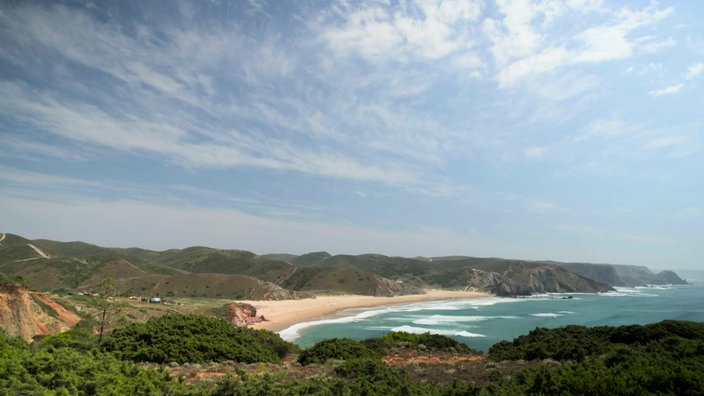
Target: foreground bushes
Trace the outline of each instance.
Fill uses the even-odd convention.
[[[329,339],[318,342],[313,346],[303,351],[299,356],[298,362],[305,366],[316,363],[321,364],[325,363],[329,360],[347,360],[367,358],[372,359],[380,359],[382,355],[370,349],[362,343],[351,339]]]
[[[259,362],[276,363],[289,352],[298,350],[298,346],[284,341],[275,333],[265,330],[254,330],[242,327],[236,327],[224,320],[195,315],[172,314],[153,318],[146,323],[135,323],[113,330],[103,344],[104,350],[114,353],[118,358],[141,362],[170,363],[195,363],[227,361],[250,363]]]
[[[544,366],[522,372],[506,385],[515,387],[524,393],[567,394],[588,394],[603,395],[617,393],[627,395],[667,394],[678,395],[704,395],[704,324],[682,321],[663,321],[656,324],[589,328],[581,326],[569,326],[557,329],[537,329],[510,342],[496,343],[490,350],[489,355],[492,360],[553,359],[562,363],[556,366]]]
[[[470,354],[479,354],[480,352],[473,349],[467,345],[447,336],[428,333],[416,334],[401,332],[390,332],[382,337],[369,339],[362,341],[366,346],[382,354],[392,348],[407,348],[421,350],[450,352]]]
[[[0,331],[0,395],[133,395],[190,394],[195,388],[188,389],[163,371],[143,368],[134,363],[120,360],[110,354],[100,352],[84,343],[86,334],[65,333],[59,336],[51,336],[30,347],[23,340],[6,336],[4,332]],[[93,346],[97,345],[97,340],[94,336],[91,341]]]
[[[499,343],[490,349],[490,362],[479,361],[468,367],[474,372],[484,372],[483,380],[475,383],[467,376],[469,371],[457,370],[458,376],[443,382],[428,374],[453,372],[460,367],[450,363],[413,363],[412,370],[384,363],[380,356],[397,348],[414,349],[414,357],[441,352],[435,356],[450,356],[467,352],[451,338],[426,334],[390,333],[386,336],[359,342],[347,339],[324,340],[298,355],[302,364],[319,363],[326,364],[306,368],[286,366],[224,364],[232,374],[213,382],[192,382],[170,377],[165,364],[156,369],[133,362],[143,356],[156,357],[164,362],[179,361],[194,362],[210,360],[263,359],[275,360],[295,348],[272,333],[236,328],[222,321],[188,315],[170,315],[139,325],[130,325],[114,331],[100,348],[94,335],[77,329],[42,338],[29,345],[0,331],[0,394],[55,395],[256,395],[260,394],[293,395],[313,394],[328,395],[439,395],[536,394],[647,395],[651,394],[704,395],[704,324],[688,322],[667,321],[645,326],[598,327],[569,326],[557,329],[537,329],[510,342]],[[517,365],[504,359],[536,359],[532,363]],[[417,377],[418,370],[430,370]],[[166,350],[159,355],[157,347]]]
[[[511,342],[503,341],[492,346],[489,351],[489,357],[494,361],[509,360],[539,360],[546,359],[582,361],[591,356],[598,356],[608,352],[618,345],[639,346],[657,343],[668,338],[686,339],[704,342],[704,324],[685,321],[666,320],[657,323],[645,325],[630,325],[617,327],[605,326],[588,328],[584,326],[571,325],[555,329],[537,328],[526,335],[519,336]]]

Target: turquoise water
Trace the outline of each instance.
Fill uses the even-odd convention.
[[[591,326],[604,325],[644,324],[667,319],[687,320],[704,322],[704,283],[681,286],[660,286],[633,288],[618,288],[617,292],[600,294],[551,294],[520,298],[498,298],[494,297],[466,300],[451,300],[416,303],[342,311],[337,315],[313,322],[302,323],[280,332],[283,338],[293,341],[305,348],[323,339],[345,337],[359,340],[381,336],[390,331],[403,331],[417,333],[431,333],[447,335],[480,350],[487,351],[492,344],[504,340],[510,340],[537,327],[547,327],[552,328],[572,324]]]

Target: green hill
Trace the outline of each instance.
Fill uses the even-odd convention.
[[[161,295],[198,296],[284,296],[293,291],[311,291],[373,295],[391,295],[421,293],[423,288],[470,289],[508,296],[548,292],[602,292],[612,290],[610,286],[627,284],[637,277],[639,281],[675,283],[681,280],[672,272],[654,274],[645,267],[614,265],[576,264],[552,262],[454,256],[427,258],[392,257],[379,254],[334,255],[321,251],[298,256],[284,253],[260,255],[245,250],[219,249],[197,246],[160,252],[137,248],[107,248],[82,242],[61,242],[46,240],[29,240],[13,234],[6,234],[0,245],[0,272],[24,278],[30,288],[38,290],[73,290],[89,288],[109,276],[117,280],[121,293],[157,293]],[[268,285],[260,292],[252,292],[262,285]],[[203,282],[209,275],[213,283]]]
[[[8,233],[0,245],[0,272],[22,277],[30,289],[36,290],[55,291],[59,290],[72,291],[92,290],[108,276],[116,280],[118,293],[126,295],[271,299],[292,298],[296,295],[279,287],[270,281],[282,281],[294,270],[290,264],[269,260],[261,260],[252,253],[241,251],[225,251],[199,247],[161,252],[135,248],[124,249],[106,248],[81,242],[60,242],[45,240],[30,240]],[[40,255],[31,245],[40,250]]]
[[[401,283],[392,281],[369,272],[347,268],[335,267],[314,267],[312,268],[300,268],[283,283],[284,287],[294,290],[311,291],[334,291],[352,294],[380,296],[387,296],[423,293],[422,289]]]

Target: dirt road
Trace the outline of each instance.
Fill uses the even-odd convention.
[[[39,255],[43,258],[49,259],[51,257],[37,247],[31,244],[26,244],[31,248]]]

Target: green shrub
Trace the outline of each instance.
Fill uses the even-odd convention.
[[[428,333],[416,334],[404,332],[391,332],[380,338],[384,341],[370,341],[370,344],[376,348],[403,347],[418,349],[425,349],[435,351],[453,351],[463,353],[480,353],[467,345],[452,338],[447,336]]]
[[[290,351],[296,350],[295,346],[282,340],[278,335],[268,331],[237,327],[223,320],[196,315],[171,314],[160,317],[151,318],[147,323],[141,324],[135,323],[113,330],[105,340],[103,348],[121,358],[137,361],[164,363],[174,362],[181,363],[197,363],[223,361],[228,360],[247,363],[262,362],[276,363]]]
[[[491,385],[500,389],[512,389],[511,393],[524,394],[614,394],[637,395],[656,394],[699,395],[704,394],[704,352],[704,324],[679,321],[665,321],[654,324],[588,328],[580,326],[571,326],[555,329],[537,329],[510,342],[501,342],[490,347],[490,358],[494,360],[539,359],[551,358],[570,362],[555,366],[538,365],[533,368],[521,371],[504,383]]]
[[[31,348],[21,339],[9,337],[0,330],[0,395],[115,395],[132,394],[136,395],[149,394],[187,394],[191,391],[162,371],[142,368],[133,363],[121,361],[109,354],[101,353],[95,350],[86,351],[82,342],[85,338],[83,334],[66,334],[45,337],[36,348]]]
[[[367,347],[361,342],[345,338],[339,339],[335,338],[321,341],[317,343],[313,346],[303,351],[299,356],[298,362],[304,365],[318,363],[322,364],[331,359],[338,360],[345,360],[367,358],[380,359],[380,355]]]
[[[603,326],[590,328],[583,326],[572,325],[554,329],[537,328],[525,335],[519,336],[511,342],[503,341],[492,346],[489,351],[490,358],[495,361],[524,359],[529,360],[540,360],[545,359],[581,361],[592,356],[600,356],[609,351],[616,345],[648,345],[672,337],[704,341],[704,324],[684,321],[669,320],[646,325],[630,325],[617,327]]]
[[[384,337],[379,337],[375,338],[371,338],[361,341],[366,347],[382,355],[386,353],[391,349],[397,346],[396,343]]]
[[[69,348],[81,351],[91,351],[97,349],[97,337],[89,332],[79,328],[72,328],[65,332],[51,335],[42,338],[33,344],[33,348],[40,350],[64,348]]]

